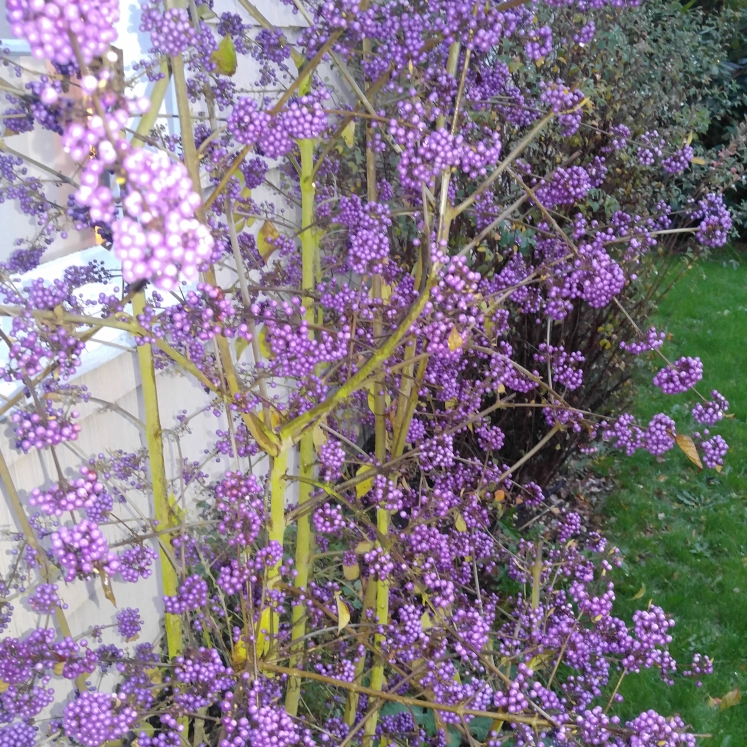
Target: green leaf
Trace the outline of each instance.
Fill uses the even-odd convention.
[[[253,437],[262,450],[269,455],[274,457],[279,455],[281,450],[281,442],[277,435],[271,431],[255,413],[251,412],[244,418],[245,424]]]
[[[197,6],[197,14],[200,19],[204,21],[215,20],[219,18],[219,17],[212,9],[207,3]]]
[[[240,336],[235,339],[234,345],[237,359],[239,359],[244,351],[247,347],[249,343],[245,337]]]
[[[235,46],[231,36],[228,33],[220,42],[216,51],[212,52],[211,59],[216,65],[217,72],[227,76],[232,76],[236,72],[237,66],[237,58]]]

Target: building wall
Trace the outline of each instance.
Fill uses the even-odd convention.
[[[124,410],[141,421],[145,418],[134,341],[124,332],[102,330],[88,347],[79,373],[71,382],[86,386],[95,397],[117,407],[91,402],[80,406],[82,431],[77,442],[57,448],[63,473],[72,478],[87,456],[117,449],[135,451],[146,446],[142,429],[116,409]],[[117,608],[105,598],[99,581],[64,583],[61,595],[70,607],[65,613],[75,636],[86,634],[92,624],[112,624],[118,609],[137,606],[146,622],[139,641],[159,641],[162,606],[160,580],[157,573],[135,585],[114,581],[113,587]],[[179,453],[197,460],[216,439],[216,429],[227,429],[225,414],[218,418],[203,410],[210,400],[201,387],[174,369],[157,373],[159,403],[163,429],[175,427],[174,415],[185,408],[190,416],[199,412],[190,422],[190,433],[180,436],[179,443],[169,434],[166,439],[167,473],[178,487]],[[0,423],[0,444],[23,503],[32,489],[47,487],[58,480],[49,450],[25,454],[15,450],[12,427],[6,416]],[[109,266],[117,262],[100,247],[91,248],[93,236],[70,231],[70,239],[56,241],[45,254],[40,268],[20,280],[23,284],[38,276],[51,280],[60,276],[69,263],[101,256]],[[60,138],[45,131],[5,137],[5,145],[69,176],[74,176],[76,168],[63,153]],[[32,236],[36,228],[33,220],[21,215],[16,205],[9,202],[0,205],[0,219],[4,240],[0,242],[0,262],[8,259],[17,238]],[[136,61],[149,40],[137,31],[136,3],[123,1],[118,46],[123,49],[126,62]],[[0,572],[6,576],[14,561],[15,535],[19,526],[2,487],[5,500],[0,505]],[[259,7],[268,19],[283,28],[291,39],[299,32],[300,18],[279,0],[261,0]],[[11,598],[15,611],[8,634],[18,637],[44,622],[27,607],[22,598]],[[151,495],[135,498],[131,506],[115,508],[115,512],[127,520],[153,515]],[[22,42],[12,42],[19,65],[42,72],[45,66],[25,53]],[[251,469],[262,476],[267,470],[266,458],[255,461],[230,460],[230,468]],[[176,105],[169,95],[160,110],[168,127],[174,130]],[[218,14],[227,10],[247,16],[237,1],[217,0],[214,7]],[[238,72],[235,81],[240,89],[252,90],[253,70],[247,69]],[[216,476],[229,467],[226,459],[208,461],[204,470]],[[52,186],[52,196],[66,205],[69,186]],[[123,641],[112,629],[104,630],[104,642],[123,646]],[[17,387],[5,384],[0,385],[0,397],[9,397]],[[48,180],[51,175],[30,165],[29,172]],[[187,521],[195,519],[195,507],[187,504]],[[277,197],[256,191],[257,201]],[[9,30],[0,25],[0,35],[7,41]],[[242,360],[251,361],[251,350],[242,352]],[[297,499],[291,488],[287,502],[292,503]],[[0,325],[7,330],[11,320],[4,318]],[[24,80],[13,79],[14,85],[23,86]],[[99,289],[87,288],[93,298]],[[288,472],[298,469],[291,461]]]

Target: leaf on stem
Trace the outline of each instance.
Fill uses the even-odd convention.
[[[275,241],[280,235],[277,229],[271,221],[265,221],[259,231],[257,237],[257,248],[261,256],[266,264],[269,258],[276,248]]]
[[[355,120],[351,120],[345,127],[342,132],[342,138],[348,148],[352,148],[354,144],[355,140],[355,135],[356,125]]]
[[[259,624],[259,628],[256,639],[257,640],[256,647],[257,657],[262,657],[269,649],[270,644],[269,643],[268,636],[271,626],[272,609],[268,607],[263,610],[261,616]]]
[[[236,670],[240,669],[243,666],[247,659],[247,648],[242,638],[241,638],[235,643],[233,654],[231,661],[232,667]]]
[[[319,423],[314,425],[312,432],[312,440],[318,453],[327,442],[328,438],[327,434],[324,430]]]
[[[113,590],[111,577],[101,565],[98,570],[100,575],[104,594],[107,600],[111,602],[115,607],[117,606],[115,596]]]
[[[703,470],[703,465],[696,446],[691,437],[683,434],[677,434],[675,439],[678,446],[683,451],[690,461],[696,465],[699,469]]]
[[[356,495],[359,500],[371,491],[374,483],[374,475],[356,484]],[[373,467],[370,465],[364,465],[357,471],[356,476],[359,476],[368,471],[373,471]]]
[[[212,9],[207,3],[197,6],[197,15],[200,19],[205,21],[218,19],[219,17]]]
[[[211,60],[215,63],[217,72],[223,75],[229,76],[233,76],[237,69],[237,57],[235,45],[230,34],[226,34],[220,41],[217,49],[211,54]]]
[[[342,599],[338,590],[335,594],[338,618],[338,632],[341,632],[349,623],[351,618],[350,611],[346,603]]]
[[[267,340],[267,328],[263,325],[260,329],[257,338],[258,345],[260,353],[263,357],[269,360],[273,360],[273,354],[270,346]]]
[[[252,436],[263,451],[269,455],[275,457],[279,455],[281,450],[281,444],[280,440],[263,422],[255,413],[251,412],[243,419]]]
[[[237,360],[240,359],[242,354],[249,344],[248,340],[243,336],[239,336],[235,338],[234,344],[236,355]]]
[[[448,346],[449,350],[453,352],[459,349],[464,345],[464,341],[462,336],[457,329],[456,326],[452,326],[448,339]]]
[[[343,564],[343,574],[345,579],[349,581],[353,581],[357,580],[360,576],[360,569],[358,564],[359,563],[355,562],[351,565]]]

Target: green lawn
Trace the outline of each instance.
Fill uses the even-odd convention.
[[[695,266],[674,288],[661,305],[655,324],[673,335],[663,351],[671,361],[681,355],[701,356],[705,370],[701,391],[707,395],[715,388],[728,398],[734,418],[725,420],[712,429],[731,445],[723,473],[697,470],[679,450],[669,452],[662,464],[644,452],[631,459],[610,455],[599,460],[601,469],[615,478],[618,486],[603,508],[607,537],[624,552],[626,563],[615,575],[620,613],[627,615],[653,601],[675,617],[673,652],[683,670],[691,662],[689,652],[698,651],[714,658],[714,671],[699,690],[692,681],[679,678],[674,687],[665,686],[654,672],[628,678],[621,689],[626,717],[651,707],[662,713],[678,713],[698,731],[714,735],[702,743],[707,747],[741,747],[747,744],[747,394],[747,254],[725,254]],[[691,429],[687,395],[667,396],[651,384],[651,374],[663,364],[651,359],[640,379],[635,413],[645,422],[658,411],[672,416],[685,433]],[[722,710],[707,702],[739,687],[746,699],[734,707]]]

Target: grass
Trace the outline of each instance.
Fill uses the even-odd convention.
[[[678,678],[673,688],[663,684],[655,671],[627,677],[620,689],[625,698],[621,712],[627,718],[651,707],[663,714],[679,713],[696,731],[713,734],[702,743],[707,747],[740,747],[747,742],[747,472],[747,256],[731,252],[700,263],[681,279],[661,304],[655,324],[673,336],[663,349],[670,361],[682,355],[700,356],[704,364],[704,379],[699,388],[706,395],[716,388],[730,401],[732,417],[712,428],[731,444],[725,467],[719,475],[713,470],[698,471],[679,449],[669,452],[662,463],[644,452],[632,458],[607,456],[600,459],[600,469],[615,477],[618,487],[603,507],[607,537],[625,553],[625,565],[614,574],[620,611],[628,618],[635,609],[645,608],[651,599],[676,619],[672,652],[683,670],[690,664],[692,652],[706,653],[714,659],[714,675],[704,678],[702,689],[689,679]],[[689,414],[688,395],[667,396],[651,384],[652,373],[662,365],[659,361],[643,362],[635,412],[644,423],[659,411],[674,417],[682,432],[691,432],[695,426]],[[736,687],[745,693],[745,702],[724,710],[711,703]]]

